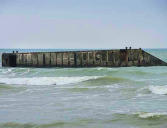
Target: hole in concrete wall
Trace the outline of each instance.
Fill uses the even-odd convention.
[[[102,52],[102,61],[106,61],[107,59],[106,52]]]
[[[77,66],[77,56],[75,52],[74,55],[74,65]]]
[[[14,67],[16,67],[16,55],[10,55],[9,58],[10,62],[9,60],[9,66]]]
[[[43,54],[43,65],[45,65],[45,54]]]
[[[113,61],[114,59],[114,52],[109,52],[108,55],[108,61]]]
[[[83,60],[87,60],[87,53],[83,53]]]
[[[5,62],[7,66],[8,63],[8,59],[6,57]]]
[[[120,49],[120,60],[122,61],[126,61],[127,53],[127,51],[123,49]]]

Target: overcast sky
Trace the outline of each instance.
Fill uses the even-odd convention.
[[[167,48],[167,0],[0,0],[0,48],[71,48],[123,48],[126,46],[132,46],[132,48]]]

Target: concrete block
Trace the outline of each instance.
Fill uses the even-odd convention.
[[[93,57],[93,52],[88,52],[88,66],[91,66],[92,68],[94,61],[94,57],[93,59],[94,55]]]
[[[43,53],[39,53],[37,54],[38,58],[38,66],[41,67],[45,65],[44,62],[43,57]]]
[[[70,67],[74,67],[75,66],[74,57],[74,53],[73,52],[69,52],[69,65]]]
[[[66,52],[64,53],[63,54],[63,65],[64,67],[68,67],[69,61],[68,63],[69,57],[67,52]]]
[[[82,52],[82,66],[87,67],[88,65],[88,52]]]
[[[63,61],[62,58],[62,53],[60,52],[58,53],[57,54],[57,65],[58,67],[62,67],[63,62],[61,61]]]
[[[82,53],[80,52],[76,52],[76,65],[77,67],[81,67],[82,65]]]
[[[57,56],[56,53],[51,53],[51,66],[56,66],[57,65],[57,61],[55,60],[57,60]]]
[[[44,56],[45,60],[45,66],[49,67],[51,64],[51,53],[44,53],[45,58]]]
[[[34,67],[38,67],[38,53],[33,53],[32,56],[32,66]]]
[[[97,66],[100,66],[101,64],[102,59],[102,55],[100,51],[96,51],[95,54],[95,59],[93,60],[95,60],[94,64]]]
[[[67,67],[95,67],[99,66],[104,67],[108,67],[137,66],[166,66],[167,64],[163,61],[159,59],[140,49],[122,49],[118,50],[98,50],[82,51],[62,52],[57,52],[51,53],[47,52],[29,53],[3,53],[2,56],[2,66],[9,66],[13,67],[17,66],[34,67],[44,67],[48,66]]]

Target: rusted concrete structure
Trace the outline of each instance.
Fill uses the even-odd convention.
[[[13,53],[3,53],[2,56],[2,66],[7,67],[98,67],[96,66],[103,67],[116,67],[137,66],[167,66],[167,63],[153,56],[141,49],[129,49],[125,48],[127,49],[113,50],[95,50],[81,51],[51,52],[42,52],[22,53],[17,53],[19,52]]]

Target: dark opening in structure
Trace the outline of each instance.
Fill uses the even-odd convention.
[[[74,53],[74,65],[76,68],[77,64],[77,56],[75,51]]]
[[[43,66],[45,66],[45,54],[43,54]]]
[[[9,55],[9,66],[14,67],[16,67],[16,55]]]

